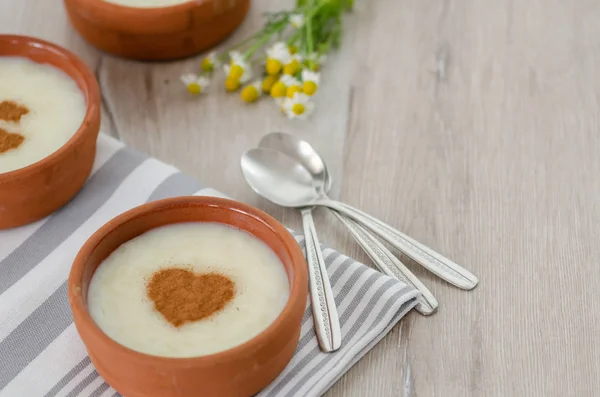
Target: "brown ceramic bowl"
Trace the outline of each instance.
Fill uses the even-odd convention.
[[[0,35],[0,56],[13,56],[26,57],[36,62],[52,65],[62,70],[73,79],[82,91],[87,103],[87,111],[83,121],[77,132],[59,149],[36,163],[16,170],[0,174],[0,230],[23,225],[43,218],[64,205],[80,190],[90,173],[95,157],[97,138],[100,126],[100,91],[93,73],[78,57],[65,49],[45,41],[30,37],[10,35]]]
[[[76,327],[99,374],[113,387],[122,394],[129,397],[249,397],[261,390],[276,378],[292,358],[299,339],[302,318],[307,297],[307,267],[302,251],[291,234],[272,217],[257,209],[235,201],[212,197],[196,197],[192,196],[166,199],[139,206],[113,219],[98,230],[84,245],[77,256],[72,267],[68,283],[69,297]],[[165,358],[140,353],[125,347],[107,336],[94,322],[87,310],[87,294],[90,281],[96,269],[105,258],[123,243],[151,229],[165,225],[190,221],[223,223],[251,233],[264,242],[274,251],[285,266],[290,285],[290,297],[282,312],[269,327],[251,340],[231,349],[214,354],[190,358]]]
[[[213,46],[230,35],[242,22],[249,8],[250,0],[192,0],[178,5],[156,8],[135,8],[109,3],[103,0],[63,0],[72,25],[88,42],[105,51],[119,56],[141,60],[169,60],[193,55]]]

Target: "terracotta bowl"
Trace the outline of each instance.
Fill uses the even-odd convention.
[[[0,230],[23,225],[41,219],[64,205],[80,190],[90,173],[95,157],[97,138],[100,126],[100,91],[93,73],[78,57],[65,49],[48,42],[30,37],[10,35],[0,35],[0,56],[15,56],[26,57],[36,62],[52,65],[62,70],[73,79],[82,91],[87,103],[87,110],[82,123],[77,132],[61,148],[34,164],[10,172],[0,173]]]
[[[68,283],[69,297],[76,327],[99,374],[114,388],[126,397],[250,397],[272,382],[281,372],[291,359],[298,343],[302,318],[307,297],[307,266],[300,247],[286,229],[272,217],[257,209],[235,201],[211,197],[179,197],[152,202],[133,209],[113,219],[98,230],[84,245],[77,256],[72,267]],[[251,340],[231,349],[214,354],[190,358],[165,358],[140,353],[119,344],[109,337],[95,324],[87,310],[87,294],[90,281],[96,269],[107,256],[123,243],[151,229],[165,225],[190,221],[223,223],[247,231],[263,241],[274,251],[285,266],[290,285],[290,298],[281,313],[269,327]]]
[[[169,60],[193,55],[213,46],[230,35],[242,22],[249,8],[250,0],[194,0],[176,5],[158,8],[136,8],[119,5],[100,0],[64,0],[68,16],[73,26],[88,42],[105,51],[119,56],[141,60]]]

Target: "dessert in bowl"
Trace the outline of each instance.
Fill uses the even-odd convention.
[[[90,283],[88,294],[88,309],[94,321],[112,339],[136,351],[164,357],[191,357],[210,354],[229,349],[250,339],[265,329],[280,313],[289,297],[289,285],[284,266],[274,252],[265,243],[248,233],[224,224],[208,222],[192,222],[163,226],[149,231],[119,246],[97,269]]]
[[[72,53],[55,45],[38,39],[22,36],[0,35],[0,230],[32,222],[46,216],[66,203],[78,192],[89,175],[93,164],[100,123],[100,97],[98,85],[91,70]]]
[[[74,27],[88,42],[105,51],[119,56],[141,60],[170,60],[193,55],[213,46],[230,35],[242,22],[249,8],[250,0],[73,0],[64,0],[69,20]]]
[[[111,386],[126,396],[181,396],[252,396],[273,381],[289,362],[297,346],[307,295],[307,269],[300,247],[284,227],[262,211],[234,201],[210,197],[180,197],[148,203],[122,214],[99,229],[84,245],[73,264],[69,280],[69,297],[76,326],[97,370]]]

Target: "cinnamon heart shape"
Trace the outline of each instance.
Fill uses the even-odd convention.
[[[177,327],[189,322],[198,321],[208,317],[221,310],[235,297],[235,283],[227,277],[217,273],[197,274],[190,270],[179,268],[169,268],[160,270],[154,273],[147,285],[147,295],[153,301],[155,309],[162,314],[167,321]]]
[[[18,123],[24,115],[28,114],[30,109],[17,103],[12,101],[2,101],[0,104],[0,119],[5,121]]]
[[[0,154],[12,149],[17,148],[23,142],[25,138],[21,134],[15,133],[11,133],[1,128],[0,129]]]

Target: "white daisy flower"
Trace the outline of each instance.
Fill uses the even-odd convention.
[[[283,72],[285,74],[290,75],[294,75],[300,71],[302,67],[302,63],[303,57],[299,54],[297,53],[290,56],[290,59],[288,63],[284,65]]]
[[[307,94],[307,95],[311,96],[315,94],[319,86],[320,78],[320,74],[309,70],[304,69],[302,72],[302,79],[303,83],[302,88],[303,93]]]
[[[210,84],[210,80],[205,77],[201,76],[197,76],[196,74],[190,73],[189,74],[185,74],[181,76],[181,80],[186,86],[188,91],[192,94],[198,94],[203,93]]]
[[[315,82],[317,85],[320,81],[320,75],[318,72],[314,72],[309,70],[303,70],[302,73],[302,81],[306,82],[307,81]]]
[[[305,119],[314,109],[314,103],[310,102],[310,97],[302,93],[297,92],[292,98],[285,98],[282,106],[284,111],[288,118],[293,119]]]
[[[216,52],[210,52],[202,61],[201,66],[202,70],[208,72],[212,71],[219,66],[219,60],[217,59]]]
[[[302,92],[302,82],[290,75],[285,74],[281,77],[280,81],[281,81],[285,84],[286,88],[286,93],[285,95],[289,98],[293,98],[296,93],[301,92]]]
[[[275,75],[279,73],[284,65],[285,65],[290,61],[291,57],[290,51],[288,47],[285,43],[281,42],[277,42],[271,47],[266,51],[267,56],[266,65],[266,70],[267,74],[271,75]]]
[[[254,102],[260,97],[262,90],[261,86],[262,82],[259,80],[247,85],[242,89],[241,96],[242,100],[247,103]]]
[[[231,61],[229,65],[224,65],[224,69],[227,76],[234,79],[238,79],[240,83],[244,84],[249,81],[252,77],[252,70],[250,65],[245,59],[243,55],[237,51],[233,51],[229,53]]]
[[[285,74],[281,76],[280,81],[287,87],[297,86],[301,86],[302,85],[300,81],[294,77],[290,75]]]
[[[288,46],[283,42],[275,42],[271,47],[267,49],[266,53],[269,58],[278,59],[283,62],[287,62],[287,60],[291,55]]]
[[[290,22],[292,25],[293,26],[298,29],[303,27],[305,23],[305,19],[303,14],[294,14],[290,16]]]

